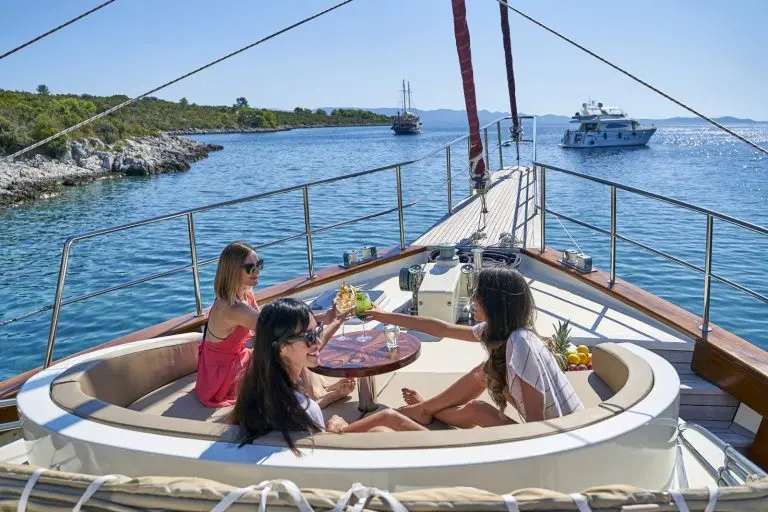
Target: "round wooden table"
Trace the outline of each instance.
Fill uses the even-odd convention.
[[[356,377],[359,397],[358,409],[363,413],[377,409],[375,382],[373,376],[390,372],[409,365],[419,357],[421,344],[417,338],[407,333],[401,332],[398,339],[399,346],[393,350],[387,349],[384,331],[380,329],[365,332],[373,339],[361,343],[356,340],[363,332],[347,333],[345,338],[341,335],[334,336],[323,348],[319,354],[318,366],[311,368],[313,372],[326,376],[346,378]]]

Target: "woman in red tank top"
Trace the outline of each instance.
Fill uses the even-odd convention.
[[[214,287],[216,298],[209,312],[202,343],[199,348],[198,370],[195,391],[200,402],[209,407],[223,407],[235,405],[240,382],[250,365],[252,350],[245,345],[255,329],[260,309],[255,299],[252,289],[258,283],[259,275],[264,263],[249,244],[240,241],[229,244],[221,253],[214,281]],[[309,394],[318,400],[322,407],[351,393],[354,388],[354,381],[350,379],[340,381],[332,386],[325,387],[319,376],[306,372],[304,384]]]
[[[221,407],[233,405],[236,399],[239,383],[250,362],[252,353],[251,349],[245,346],[255,327],[260,312],[251,288],[258,283],[259,273],[263,266],[263,261],[251,246],[243,242],[234,242],[225,247],[220,256],[214,282],[214,287],[216,298],[209,312],[202,342],[199,349],[198,372],[195,390],[200,402],[209,407]]]

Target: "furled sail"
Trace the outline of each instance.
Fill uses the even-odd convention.
[[[510,101],[510,110],[513,123],[512,133],[514,141],[519,141],[521,133],[518,110],[517,110],[515,82],[511,44],[508,10],[506,4],[500,3],[499,5],[501,20],[501,28],[502,32],[505,57],[505,61]]]
[[[469,152],[470,170],[470,177],[474,189],[479,190],[485,189],[490,181],[490,177],[483,159],[483,146],[480,135],[471,55],[469,31],[466,19],[466,6],[464,0],[452,0],[452,5],[454,21],[454,31],[462,78],[465,103],[469,125],[470,148]]]

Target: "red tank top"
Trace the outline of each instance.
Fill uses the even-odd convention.
[[[201,403],[209,407],[227,407],[235,404],[240,383],[250,364],[252,354],[252,350],[246,347],[246,343],[253,333],[246,327],[239,325],[222,341],[213,343],[205,340],[207,328],[206,324],[203,340],[199,347],[198,370],[195,389],[196,394]],[[246,298],[249,305],[254,308],[259,308],[251,292]]]

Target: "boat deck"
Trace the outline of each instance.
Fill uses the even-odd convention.
[[[504,168],[494,173],[492,186],[486,194],[488,212],[485,217],[486,226],[484,230],[485,236],[477,241],[477,245],[484,247],[498,246],[502,233],[514,233],[516,239],[525,247],[537,247],[539,242],[539,223],[535,208],[535,191],[534,174],[532,168],[515,166]],[[475,195],[465,199],[455,207],[453,213],[442,218],[434,226],[415,241],[413,245],[435,246],[444,244],[457,245],[470,245],[473,241],[473,235],[478,229],[481,218],[482,196]]]
[[[572,329],[573,343],[591,346],[605,340],[625,341],[635,343],[651,350],[669,361],[678,372],[681,382],[680,417],[686,421],[698,423],[710,429],[738,449],[747,449],[755,435],[734,422],[740,403],[724,391],[693,373],[691,366],[694,341],[647,318],[640,317],[629,309],[607,300],[605,296],[535,265],[524,263],[520,270],[528,278],[537,306],[537,331],[545,336],[553,333],[555,323],[569,319]],[[493,185],[487,194],[488,213],[486,217],[485,237],[475,241],[476,246],[489,247],[498,245],[501,234],[514,232],[519,245],[527,248],[539,247],[540,217],[536,214],[535,179],[532,169],[523,167],[512,167],[499,170],[494,174]],[[481,202],[479,196],[471,196],[458,205],[452,215],[446,215],[429,230],[415,241],[414,245],[434,246],[444,244],[472,244],[480,216]],[[466,360],[475,361],[476,357],[464,354]]]

